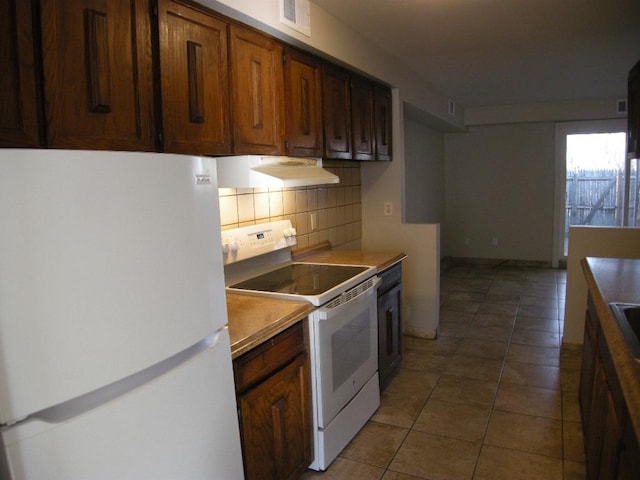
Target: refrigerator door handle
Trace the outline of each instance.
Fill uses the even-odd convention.
[[[221,333],[228,327],[226,325],[220,329],[187,348],[147,368],[97,389],[74,398],[32,413],[11,423],[0,425],[2,431],[33,420],[39,420],[48,423],[62,423],[111,401],[161,376],[183,364],[199,354],[215,345]]]

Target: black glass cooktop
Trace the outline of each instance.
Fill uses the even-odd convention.
[[[319,295],[344,282],[369,268],[362,266],[350,266],[323,264],[295,263],[230,286],[230,288],[248,290],[303,295]]]

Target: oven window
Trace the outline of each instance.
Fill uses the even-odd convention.
[[[358,315],[337,331],[332,334],[331,339],[331,343],[333,374],[333,392],[337,391],[345,381],[349,379],[371,356],[371,348],[370,325],[369,310],[365,310]]]

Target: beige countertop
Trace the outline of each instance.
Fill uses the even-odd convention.
[[[306,317],[316,308],[310,303],[303,301],[282,300],[248,295],[226,294],[232,358],[236,358]],[[300,261],[315,263],[325,263],[372,266],[381,271],[401,261],[407,256],[403,253],[347,251],[324,249],[323,250],[305,255]]]
[[[289,327],[307,316],[316,308],[310,303],[303,301],[280,300],[255,296],[231,294],[226,294],[232,358],[236,358]]]
[[[634,303],[640,304],[640,260],[586,257],[582,262],[589,291],[592,297],[600,322],[603,334],[611,353],[614,366],[617,373],[633,426],[636,434],[636,438],[640,440],[640,362],[633,357],[613,315],[608,304],[613,302]]]

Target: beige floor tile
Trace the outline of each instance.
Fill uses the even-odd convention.
[[[547,388],[560,388],[560,370],[558,367],[532,364],[509,361],[505,365],[501,379],[501,384],[511,384],[526,385]]]
[[[325,472],[321,472],[307,471],[301,478],[301,480],[365,480],[377,480],[382,478],[384,473],[384,469],[370,465],[338,457]]]
[[[415,431],[411,431],[395,456],[389,468],[390,470],[433,480],[470,480],[477,460],[480,448],[480,442],[469,442],[457,439]]]
[[[563,440],[564,458],[568,460],[580,463],[584,463],[585,461],[583,432],[581,423],[575,422],[563,421]]]
[[[383,393],[381,396],[381,405],[371,418],[371,420],[381,423],[409,429],[412,426],[424,405],[424,398],[417,401],[414,398],[407,401],[399,395],[393,396]]]
[[[517,451],[493,446],[485,445],[482,449],[473,479],[478,480],[562,480],[563,470],[563,463],[561,459]]]
[[[463,404],[439,401],[440,400],[430,399],[422,411],[414,424],[413,429],[429,433],[437,434],[469,441],[478,442],[482,441],[487,427],[490,412],[490,408]]]
[[[581,415],[580,406],[578,398],[578,390],[562,390],[562,400],[563,420],[567,421],[576,422],[581,422]]]
[[[543,304],[539,305],[523,305],[521,304],[518,309],[518,314],[524,316],[544,318],[555,319],[559,319],[559,313],[557,305],[547,305]]]
[[[510,345],[507,362],[515,362],[528,363],[540,365],[559,366],[559,348],[545,347],[540,347],[516,344]]]
[[[554,333],[559,333],[559,323],[557,319],[548,319],[533,317],[529,317],[518,314],[516,318],[515,325],[516,328],[551,332]]]
[[[497,327],[510,331],[514,325],[515,319],[514,314],[506,314],[498,312],[488,312],[484,313],[477,313],[471,325],[485,327]]]
[[[502,361],[496,360],[473,357],[461,355],[454,355],[450,360],[445,370],[445,374],[486,381],[497,382],[499,378],[502,367]]]
[[[422,477],[416,477],[412,475],[407,475],[402,473],[390,471],[387,471],[382,478],[382,480],[424,480],[424,478]]]
[[[558,419],[562,419],[562,410],[561,393],[560,389],[550,389],[521,385],[501,384],[499,385],[494,408],[498,410],[542,417]]]
[[[490,419],[485,444],[558,458],[562,458],[562,424],[561,420],[538,417],[494,410]]]
[[[497,388],[497,382],[490,382],[465,378],[447,374],[443,374],[440,378],[432,393],[430,398],[440,400],[485,407],[491,407],[494,401]]]
[[[500,303],[482,303],[478,309],[478,313],[485,314],[491,314],[506,315],[515,316],[518,309],[518,304]]]
[[[406,436],[409,430],[385,424],[381,424],[370,420],[360,431],[357,435],[341,453],[340,457],[383,468],[387,467]]]
[[[494,360],[503,361],[506,355],[508,343],[505,341],[486,339],[469,338],[465,338],[460,345],[455,355],[460,355],[484,358]]]
[[[442,304],[443,309],[454,311],[464,312],[469,313],[473,313],[477,312],[481,304],[478,302],[466,302],[464,301],[448,300],[446,298]]]
[[[403,337],[404,343],[404,347],[407,348],[425,351],[440,355],[450,356],[454,355],[458,347],[462,340],[462,338],[450,337],[446,337],[442,336],[435,339],[426,339],[407,336]]]
[[[443,373],[451,357],[435,354],[427,351],[405,348],[402,353],[401,368],[405,369],[436,373]]]
[[[492,292],[491,289],[487,295],[486,294],[485,301],[486,303],[499,304],[513,304],[517,305],[520,301],[520,295],[511,293],[506,293]]]
[[[558,332],[547,332],[529,329],[515,326],[511,340],[512,343],[536,346],[549,347],[560,347],[560,336]]]

